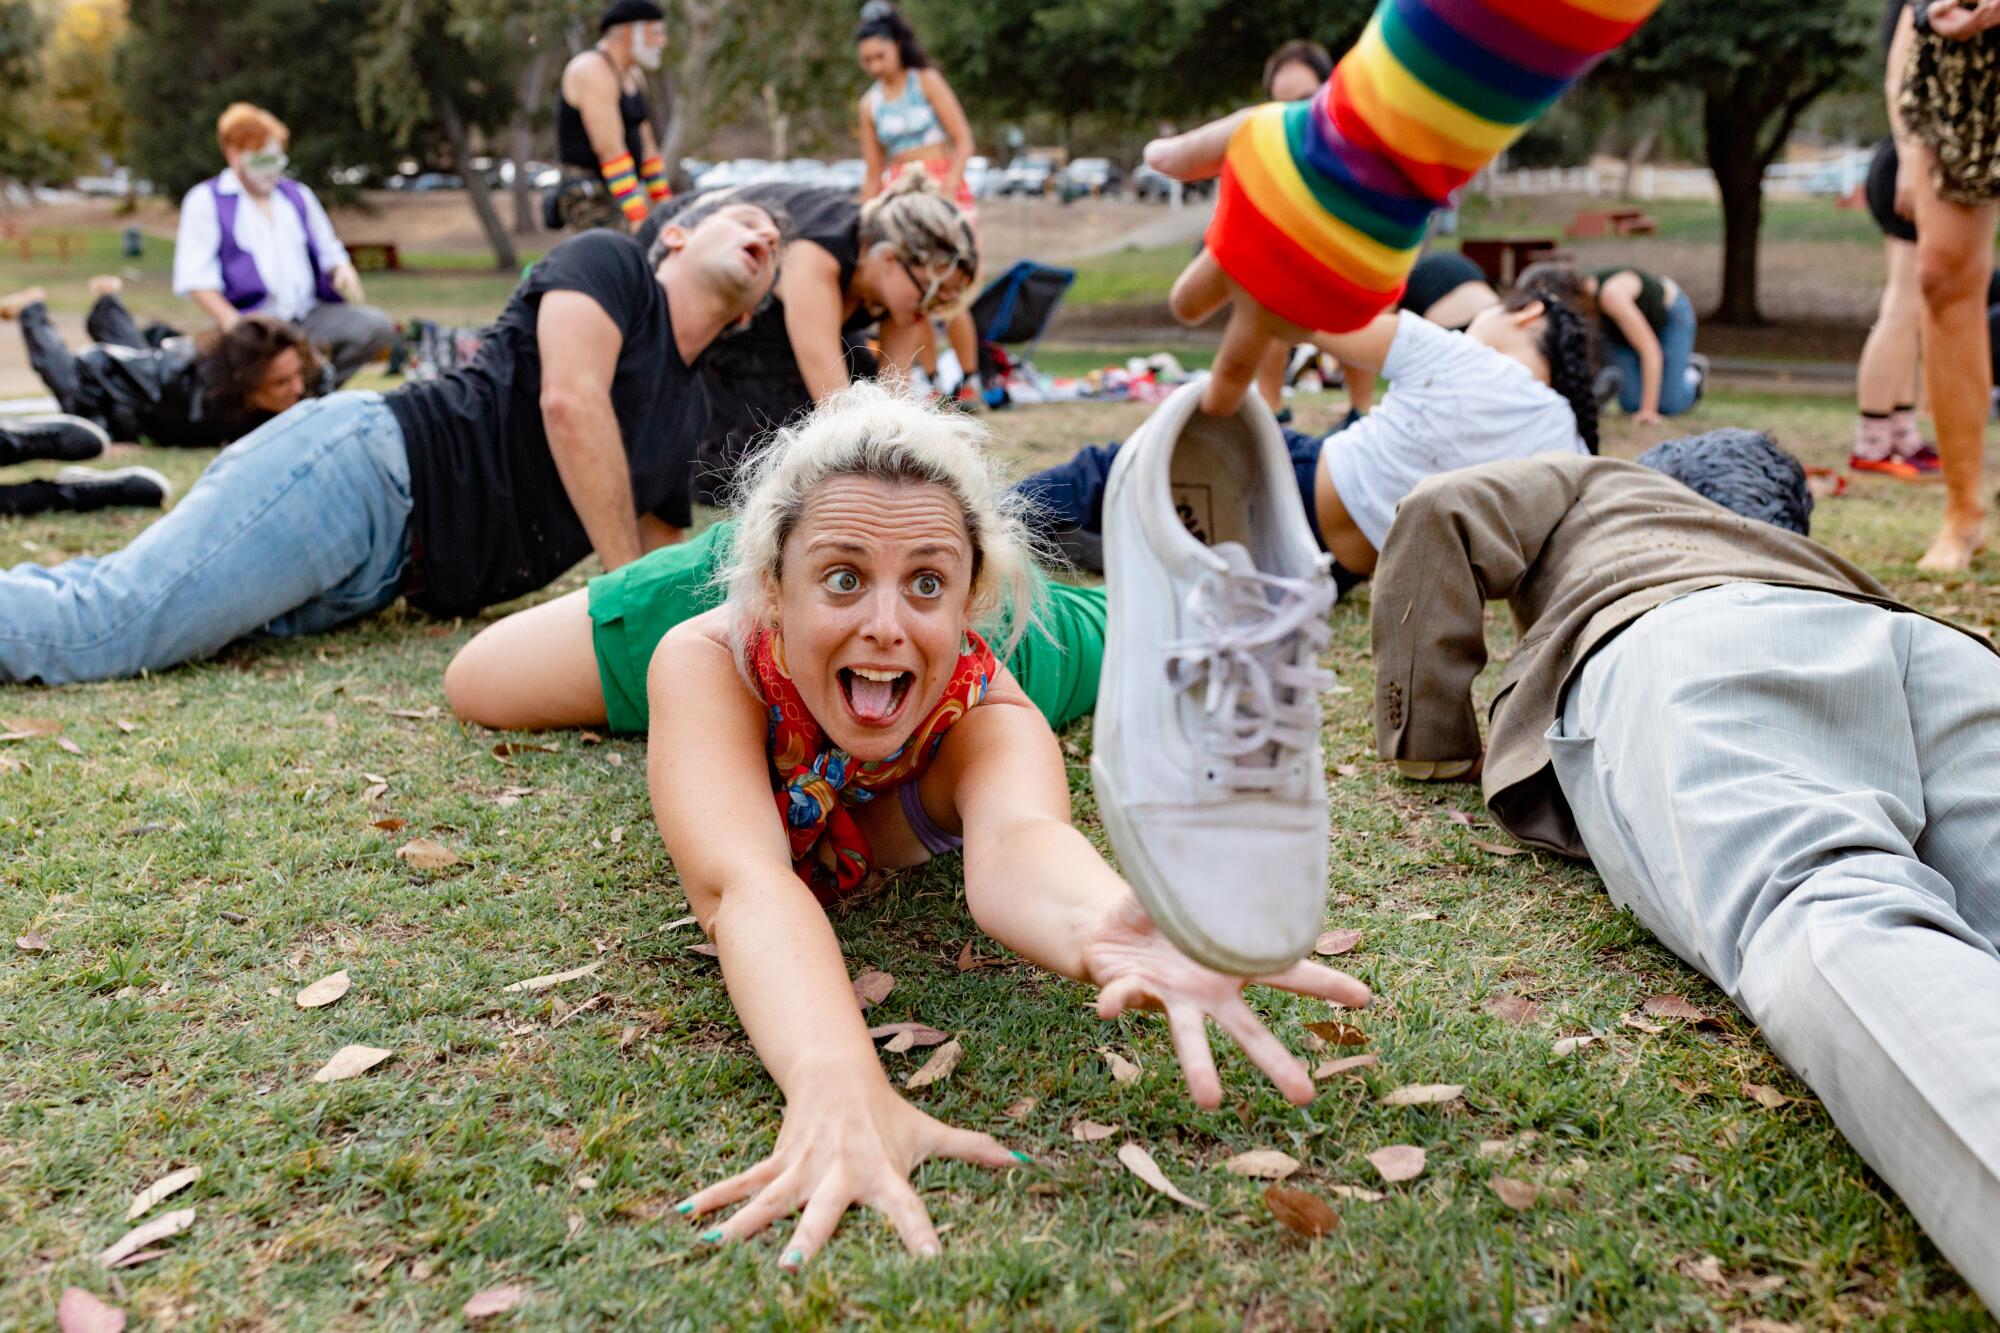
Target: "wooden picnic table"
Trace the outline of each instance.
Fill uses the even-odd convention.
[[[1503,289],[1512,286],[1522,271],[1535,263],[1559,258],[1556,241],[1544,237],[1488,237],[1462,241],[1461,250],[1465,257],[1478,265],[1495,287]]]

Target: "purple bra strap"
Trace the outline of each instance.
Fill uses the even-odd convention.
[[[910,827],[927,850],[934,856],[963,849],[963,838],[945,832],[932,820],[923,806],[916,781],[909,781],[901,784],[898,789],[901,806]]]

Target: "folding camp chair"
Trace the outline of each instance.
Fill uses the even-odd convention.
[[[999,406],[1006,398],[994,402],[993,388],[1002,385],[1010,372],[1019,368],[1034,372],[1030,357],[1075,277],[1075,270],[1055,267],[1024,259],[1019,261],[993,281],[979,294],[970,307],[979,341],[979,370],[988,390],[990,405]],[[1011,346],[1024,346],[1019,356],[1011,356],[1005,349]]]

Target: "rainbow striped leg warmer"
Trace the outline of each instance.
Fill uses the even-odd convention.
[[[656,154],[649,157],[640,165],[639,174],[644,183],[649,200],[656,204],[671,197],[671,190],[666,178],[663,160]]]
[[[1425,235],[1429,213],[1511,143],[1572,84],[1642,24],[1660,0],[1382,0],[1360,40],[1310,102],[1264,105],[1244,120],[1230,141],[1207,245],[1228,275],[1273,313],[1305,327],[1338,332],[1358,328],[1398,300]]]
[[[614,203],[620,208],[627,220],[635,226],[643,222],[649,211],[646,199],[641,194],[632,156],[629,151],[600,160],[600,171],[610,191]]]

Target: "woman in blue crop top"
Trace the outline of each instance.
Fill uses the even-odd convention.
[[[884,190],[906,171],[921,171],[936,181],[942,194],[976,225],[976,201],[963,176],[974,146],[969,123],[947,80],[931,62],[908,23],[889,0],[867,0],[856,33],[857,56],[864,72],[874,80],[859,103],[859,133],[865,167],[861,196],[864,202]],[[961,387],[976,396],[979,389],[976,333],[969,313],[961,311],[946,321],[946,333],[966,378]],[[916,355],[926,373],[936,378],[935,340],[927,336]]]

